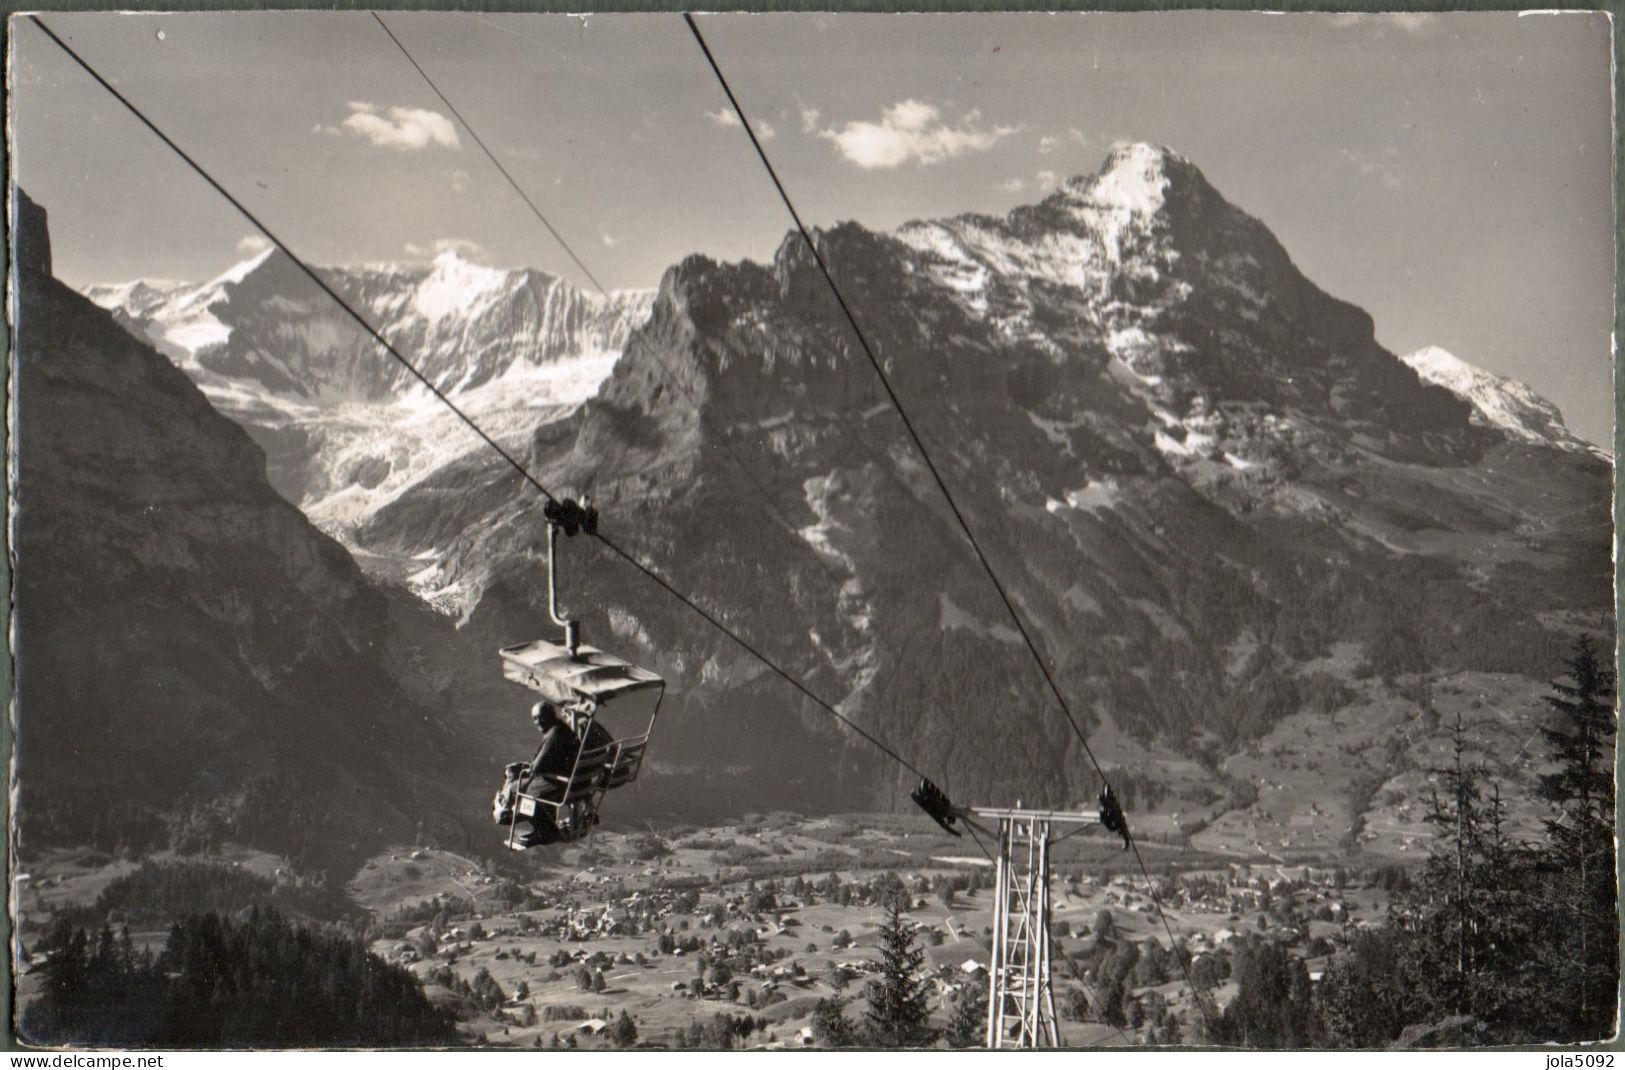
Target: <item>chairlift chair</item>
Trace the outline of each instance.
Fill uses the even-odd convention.
[[[559,707],[586,713],[579,725],[575,759],[568,774],[534,773],[520,784],[513,803],[515,819],[509,824],[507,846],[516,850],[527,849],[519,828],[520,818],[531,818],[548,808],[563,841],[584,839],[596,823],[599,806],[608,792],[637,780],[667,685],[661,676],[596,648],[580,643],[579,622],[561,617],[557,602],[556,539],[561,526],[567,534],[596,531],[596,511],[567,499],[546,509],[550,617],[565,630],[561,641],[540,639],[499,649],[505,677],[532,690]],[[585,744],[602,708],[627,696],[648,693],[648,721],[641,732],[612,738],[610,742],[589,748]]]

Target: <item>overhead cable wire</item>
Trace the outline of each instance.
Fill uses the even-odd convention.
[[[1170,941],[1170,950],[1180,962],[1195,1001],[1211,1036],[1213,1024],[1203,993],[1195,981],[1189,955],[1180,953],[1178,943],[1161,902],[1156,887],[1142,856],[1136,838],[1130,834],[1125,837],[1146,883],[1147,891],[1163,927]]]
[[[1013,602],[969,525],[963,513],[921,438],[855,315],[835,281],[827,263],[779,177],[691,13],[685,13],[683,17],[728,99],[763,165],[864,354],[877,376],[928,471],[1000,598],[1082,747],[1103,783],[1107,781],[1104,772]]]
[[[924,773],[890,746],[857,724],[811,690],[799,680],[718,619],[710,612],[679,591],[651,568],[603,535],[599,533],[596,538],[612,552],[731,639],[796,690],[822,708],[918,778],[927,779]]]
[[[1108,778],[1029,631],[937,467],[829,267],[778,174],[692,14],[685,11],[683,17],[797,229],[845,319],[914,444],[924,464],[1000,598],[1039,671],[1099,778],[1109,788]],[[1172,943],[1175,939],[1148,869],[1125,820],[1124,834],[1145,880],[1154,906]],[[1185,971],[1205,1020],[1212,1024],[1187,964]]]
[[[584,275],[601,294],[607,295],[607,291],[550,221],[546,217],[459,111],[442,92],[376,11],[371,11],[373,17],[436,95],[458,120],[491,162]]]
[[[507,463],[522,479],[551,503],[559,500],[544,484],[478,425],[308,265],[291,248],[195,160],[36,15],[28,15],[29,19],[80,67],[96,81],[267,238],[392,357]],[[651,567],[601,533],[593,533],[598,542],[718,630],[788,684],[915,776],[925,779],[925,775],[895,749],[850,719],[708,610],[675,587]]]

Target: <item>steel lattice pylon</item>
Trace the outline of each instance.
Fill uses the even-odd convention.
[[[990,996],[985,1039],[988,1049],[999,1049],[1009,1043],[1016,1048],[1058,1048],[1060,1041],[1051,983],[1050,922],[1050,831],[1052,824],[1099,823],[1098,815],[1024,810],[975,808],[975,816],[999,821],[999,829],[990,973]]]

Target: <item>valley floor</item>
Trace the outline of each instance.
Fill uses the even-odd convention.
[[[907,889],[936,1026],[946,1026],[956,998],[984,987],[992,904],[992,867],[970,840],[952,841],[915,815],[846,815],[817,819],[777,813],[717,827],[598,832],[588,845],[479,859],[431,847],[402,846],[367,861],[345,888],[351,901],[371,915],[371,950],[419,976],[429,997],[456,1010],[465,1039],[495,1046],[606,1046],[605,1026],[627,1014],[642,1046],[679,1047],[720,1015],[745,1021],[739,1047],[792,1047],[820,1043],[813,1021],[817,1003],[833,994],[832,975],[840,967],[850,975],[848,1018],[862,1021],[864,985],[879,962],[877,931],[885,912],[871,889],[894,879]],[[1241,936],[1270,928],[1263,907],[1285,894],[1305,921],[1297,932],[1274,932],[1317,968],[1311,942],[1382,918],[1386,894],[1328,866],[1287,865],[1146,844],[1153,870],[1206,878],[1207,894],[1193,898],[1176,881],[1161,882],[1168,922],[1199,959]],[[1057,847],[1052,908],[1059,945],[1077,968],[1058,958],[1053,974],[1064,1042],[1072,1046],[1119,1046],[1144,1042],[1146,1028],[1106,1026],[1092,1010],[1078,1021],[1073,1006],[1088,968],[1104,910],[1119,941],[1168,943],[1142,880],[1123,854],[1092,833]],[[34,861],[19,888],[24,947],[39,940],[53,912],[87,903],[135,862],[61,850]],[[1173,967],[1127,994],[1145,1001],[1154,990],[1189,1035],[1199,1015],[1184,979]],[[230,850],[217,861],[275,879],[278,860],[256,852]],[[145,924],[131,936],[138,946],[160,947],[165,927]],[[37,990],[39,971],[25,962],[18,993],[25,1004]],[[1235,992],[1222,981],[1210,993],[1222,1006]],[[944,896],[944,884],[973,886]]]

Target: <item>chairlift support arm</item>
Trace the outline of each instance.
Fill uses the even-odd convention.
[[[557,536],[561,528],[568,537],[580,532],[590,535],[597,534],[598,512],[585,501],[578,503],[573,499],[567,498],[562,500],[550,500],[545,503],[543,512],[547,528],[548,609],[551,620],[564,629],[564,645],[573,659],[580,649],[580,621],[563,617],[558,604],[557,551]]]

